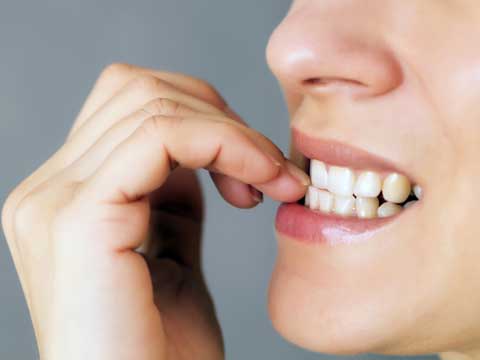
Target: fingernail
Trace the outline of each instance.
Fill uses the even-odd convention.
[[[263,201],[263,193],[258,190],[252,186],[250,184],[249,186],[249,190],[253,200],[257,203],[262,203]]]
[[[283,166],[283,162],[279,161],[275,156],[267,152],[266,153],[266,154],[274,164],[274,165],[278,167],[282,167]]]
[[[303,185],[305,186],[309,186],[311,184],[310,177],[302,170],[289,160],[287,159],[285,163],[285,166],[288,173]]]

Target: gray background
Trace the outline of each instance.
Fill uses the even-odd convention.
[[[1,165],[0,198],[2,202],[11,188],[43,162],[61,143],[98,73],[107,64],[120,61],[167,70],[181,71],[201,77],[213,83],[244,118],[286,150],[288,143],[288,120],[280,92],[264,61],[264,50],[270,33],[286,12],[289,0],[122,0],[118,1],[78,0],[10,1],[2,0],[0,7],[0,161]],[[276,205],[270,200],[254,211],[236,210],[220,200],[207,176],[201,175],[205,186],[208,212],[205,236],[205,260],[207,277],[216,303],[226,342],[227,359],[320,359],[328,356],[306,352],[287,343],[273,331],[266,312],[266,290],[276,250],[272,226]],[[8,250],[3,239],[0,243],[0,359],[33,359],[37,357],[30,321]]]

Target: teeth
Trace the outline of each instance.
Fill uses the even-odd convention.
[[[371,171],[365,171],[360,174],[355,184],[354,191],[354,195],[361,197],[370,197],[374,198],[378,196],[382,189],[382,185],[380,176],[376,173]]]
[[[328,173],[328,190],[336,195],[349,196],[353,196],[353,189],[355,181],[355,175],[353,171],[348,168],[335,166],[331,166]]]
[[[355,203],[356,213],[359,218],[373,218],[377,217],[377,211],[379,206],[379,202],[378,198],[374,197],[357,197]]]
[[[319,160],[310,159],[310,167],[311,185],[308,189],[305,198],[305,205],[313,210],[317,210],[327,213],[333,212],[342,216],[356,216],[363,219],[392,216],[413,205],[417,200],[406,202],[413,193],[419,200],[422,196],[422,189],[419,185],[412,186],[408,178],[398,173],[391,173],[382,180],[381,175],[373,171],[362,171],[356,174],[353,170],[346,167],[336,166],[330,166]],[[380,195],[386,201],[380,206]]]
[[[414,195],[418,198],[416,199],[421,199],[423,194],[423,190],[422,189],[419,185],[415,185],[413,188]]]
[[[355,214],[355,198],[352,196],[334,195],[334,212],[339,215],[346,216],[351,216]]]
[[[332,211],[334,203],[334,195],[331,193],[327,191],[323,190],[318,190],[319,208],[322,211],[328,213]]]
[[[309,186],[307,190],[307,192],[305,196],[305,206],[309,207],[310,209],[315,210],[317,207],[318,209],[318,196],[317,189],[311,186]]]
[[[327,213],[332,211],[333,205],[333,195],[327,191],[318,189],[312,186],[310,186],[307,191],[305,201],[305,205],[309,207],[312,210],[320,210]]]
[[[377,212],[377,216],[382,218],[392,216],[396,214],[402,210],[401,206],[397,204],[389,202],[386,202],[379,207]]]
[[[403,208],[406,209],[413,205],[418,201],[415,200],[411,200],[413,201],[410,201],[403,205]]]
[[[310,162],[310,173],[311,181],[313,186],[319,189],[327,189],[328,187],[328,174],[326,165],[322,162],[321,161],[312,159]]]
[[[403,175],[395,173],[392,173],[385,178],[382,191],[384,199],[387,201],[395,203],[401,203],[405,201],[408,197],[411,191],[410,181]]]

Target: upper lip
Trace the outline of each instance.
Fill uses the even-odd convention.
[[[348,167],[353,169],[364,170],[370,170],[382,173],[389,173],[393,172],[406,174],[395,166],[392,162],[382,157],[373,154],[367,151],[341,142],[337,140],[333,140],[314,137],[307,134],[295,127],[292,127],[292,147],[308,159],[317,159],[331,165]]]

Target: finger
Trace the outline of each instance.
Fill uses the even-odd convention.
[[[147,113],[152,113],[157,107],[153,106],[148,112],[140,111],[113,127],[84,155],[67,171],[75,177],[71,181],[81,181],[92,174],[101,164],[113,150],[117,146],[126,139],[139,127],[144,123]],[[234,132],[241,132],[267,154],[279,163],[284,161],[281,151],[267,138],[255,131],[227,118],[210,116],[199,118],[200,114],[195,114],[194,121],[198,127],[203,127],[200,132],[188,134],[184,137],[178,139],[179,143],[187,147],[190,142],[204,142],[208,147],[208,139],[200,135],[210,128],[215,129],[215,127],[222,126]],[[233,205],[242,208],[252,207],[261,199],[261,195],[250,187],[234,179],[228,179],[224,176],[216,175],[212,176],[222,196]],[[276,200],[285,201],[302,197],[305,191],[306,175],[291,178],[298,172],[290,172],[290,166],[288,171],[284,171],[280,185],[285,184],[291,188],[284,188],[280,191],[275,191],[276,185],[264,186],[265,191]],[[189,116],[193,111],[186,107],[178,107],[177,111]],[[216,173],[221,172],[211,163],[208,168]]]
[[[169,174],[173,164],[177,163],[183,167],[194,169],[205,167],[212,167],[224,174],[246,183],[267,183],[276,178],[280,171],[281,159],[274,159],[244,133],[238,130],[230,124],[222,122],[211,122],[207,127],[205,121],[197,118],[185,118],[160,116],[149,119],[127,139],[118,146],[108,157],[103,164],[82,186],[78,196],[91,204],[106,203],[115,204],[135,201],[147,195],[162,185]],[[125,169],[139,169],[139,171],[125,171]],[[291,178],[292,183],[299,181]]]
[[[215,349],[218,349],[214,355],[201,350],[196,352],[196,359],[217,359],[224,358],[224,346],[222,341],[221,330],[216,315],[213,301],[203,278],[168,259],[164,259],[148,263],[153,282],[155,304],[162,315],[162,319],[167,323],[175,323],[176,327],[187,330],[182,335],[189,340],[189,344],[196,349],[204,349],[205,339],[216,342]],[[192,327],[193,322],[196,328],[194,332],[189,331]]]
[[[81,153],[100,137],[104,133],[117,122],[136,111],[147,103],[157,99],[167,99],[176,104],[182,104],[202,113],[209,114],[224,115],[224,113],[216,107],[197,98],[180,91],[173,86],[163,81],[151,76],[144,76],[135,79],[129,83],[118,93],[103,106],[95,112],[93,116],[86,120],[80,128],[70,137],[69,141],[74,143],[69,145],[77,150]],[[162,107],[162,103],[159,103],[158,107]]]
[[[263,201],[263,194],[259,191],[249,185],[227,176],[223,174],[210,172],[210,175],[217,189],[225,201],[239,208],[250,208],[254,207]]]
[[[183,74],[158,71],[125,64],[113,64],[105,69],[99,78],[76,120],[69,137],[70,140],[75,132],[101,107],[131,82],[136,78],[143,76],[152,76],[174,86],[179,90],[206,102],[219,109],[225,108],[225,101],[211,85],[200,79]],[[10,197],[8,204],[8,213],[13,212],[17,205],[25,195],[52,176],[68,166],[77,159],[96,141],[92,138],[86,139],[76,138],[79,144],[71,143],[63,147],[51,158],[18,186],[14,195]],[[127,110],[124,116],[117,117],[114,122],[131,114]],[[232,113],[234,119],[239,118],[236,114]],[[149,101],[145,101],[139,107]]]
[[[279,176],[267,183],[259,184],[251,184],[261,192],[267,194],[275,200],[285,202],[293,202],[298,200],[305,195],[306,189],[310,183],[310,180],[308,176],[290,160],[286,160]],[[297,183],[290,181],[289,176],[293,176],[300,183],[304,184],[304,187],[300,187],[296,185]]]
[[[194,219],[169,211],[168,207],[166,209],[152,210],[150,222],[150,238],[142,244],[143,252],[148,259],[154,259],[169,258],[189,268],[201,271],[200,257],[201,231],[202,227],[201,223]]]
[[[168,72],[139,67],[127,64],[112,64],[104,70],[95,84],[76,120],[73,126],[69,136],[76,132],[77,129],[101,107],[131,81],[140,76],[145,75],[150,75],[166,82],[175,87],[179,90],[213,105],[219,109],[223,109],[226,105],[225,101],[216,90],[211,85],[200,79],[180,73]]]
[[[117,122],[100,137],[94,144],[87,148],[87,144],[82,145],[85,149],[82,155],[75,161],[76,154],[70,154],[72,166],[66,171],[73,175],[72,181],[81,181],[92,174],[101,164],[112,150],[133,133],[148,118],[154,116],[178,116],[182,117],[187,116],[195,117],[197,121],[205,121],[205,127],[208,128],[209,124],[216,123],[222,123],[226,126],[236,131],[242,132],[274,158],[275,158],[281,163],[284,159],[283,155],[280,149],[267,138],[254,130],[243,125],[239,121],[230,119],[223,116],[205,116],[185,105],[177,103],[168,99],[155,99],[131,115]],[[182,143],[191,139],[179,139]],[[211,170],[215,171],[214,167],[210,167]],[[79,149],[75,149],[74,152],[79,151]],[[195,139],[196,134],[192,134]],[[76,144],[77,148],[81,145]]]
[[[71,155],[72,159],[72,165],[68,167],[65,171],[72,181],[82,181],[93,173],[103,162],[114,149],[117,146],[126,139],[139,127],[148,119],[155,116],[192,116],[197,114],[194,110],[184,105],[176,103],[167,99],[155,99],[144,106],[139,110],[115,124],[89,148],[84,144],[85,149],[82,155],[78,159],[74,160],[75,154]]]
[[[88,151],[76,162],[68,170],[71,181],[81,181],[92,174],[100,165],[114,148],[129,136],[151,115],[169,115],[161,112],[167,109],[172,109],[171,115],[192,115],[196,113],[193,110],[185,106],[172,104],[160,106],[155,103],[159,100],[155,100],[148,104],[140,111],[119,122],[114,126]],[[250,186],[239,181],[217,173],[211,173],[213,181],[223,198],[232,205],[241,208],[250,208],[258,204],[262,199],[262,194]],[[269,151],[273,153],[278,153],[278,158],[282,157],[280,151],[265,138],[252,130],[247,129],[242,125],[237,126],[233,120],[214,117],[218,121],[230,122],[241,131],[248,131],[249,136],[258,137],[257,143],[269,144]],[[168,193],[160,192],[163,197],[156,195],[155,203],[162,204],[162,197],[168,199]],[[169,193],[172,192],[173,187],[169,186]],[[179,196],[178,191],[173,191]]]

